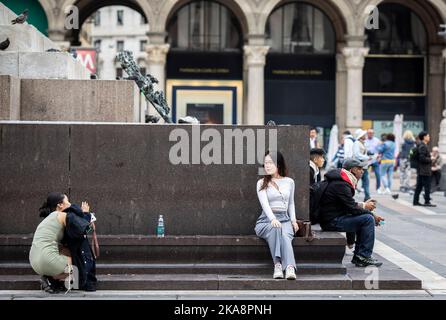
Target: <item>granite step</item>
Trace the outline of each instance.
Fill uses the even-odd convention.
[[[114,275],[98,275],[98,290],[213,290],[364,290],[364,281],[359,279],[353,279],[348,275],[298,275],[297,280],[272,279],[271,275],[251,275],[235,274],[231,275],[213,274],[116,274]],[[39,290],[39,276],[33,275],[0,275],[0,290]],[[378,286],[380,290],[417,290],[422,289],[419,280],[408,278],[401,274],[397,279],[394,274],[392,279],[379,279]]]
[[[236,236],[168,236],[159,239],[154,236],[136,235],[98,235],[101,250],[100,263],[107,263],[158,263],[271,263],[271,256],[266,242],[254,235]],[[345,238],[342,234],[335,232],[326,232],[316,231],[314,241],[308,242],[303,238],[294,238],[293,245],[297,264],[341,264],[345,251]],[[32,235],[0,235],[0,262],[14,261],[19,262],[27,262],[29,250],[32,240]]]
[[[238,274],[249,275],[253,274],[260,275],[270,275],[272,272],[272,265],[267,263],[247,263],[243,264],[231,263],[193,264],[123,264],[117,263],[111,264],[97,263],[97,274],[107,275],[124,274],[217,274]],[[311,274],[313,275],[332,274],[346,274],[346,269],[343,265],[333,264],[297,264],[297,275]],[[28,263],[0,263],[0,275],[34,275],[35,273]]]

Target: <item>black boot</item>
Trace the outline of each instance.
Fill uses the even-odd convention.
[[[43,275],[40,279],[41,290],[42,290],[48,293],[53,294],[57,293],[58,291],[55,285],[54,280],[50,279],[50,277],[44,276]]]

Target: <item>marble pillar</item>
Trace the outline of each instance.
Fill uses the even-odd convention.
[[[245,59],[247,70],[248,87],[247,98],[247,103],[245,107],[244,117],[244,123],[250,125],[263,125],[265,122],[264,99],[264,69],[266,61],[266,55],[269,49],[269,46],[257,45],[246,45],[244,48]]]
[[[357,129],[362,127],[363,113],[363,69],[366,55],[368,54],[369,48],[359,47],[345,47],[342,51],[345,58],[345,64],[347,71],[347,84],[346,93],[347,97],[346,102],[346,128],[353,132]]]

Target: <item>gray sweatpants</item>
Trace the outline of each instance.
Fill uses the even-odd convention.
[[[274,264],[281,261],[283,270],[289,265],[296,266],[292,242],[294,234],[291,221],[281,222],[281,228],[275,228],[272,226],[270,221],[263,211],[256,224],[255,231],[257,236],[265,240],[268,244]],[[274,215],[278,216],[277,211]]]

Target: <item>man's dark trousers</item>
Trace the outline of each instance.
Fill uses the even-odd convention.
[[[419,202],[419,198],[422,190],[424,187],[424,194],[425,204],[430,203],[431,199],[430,197],[431,181],[431,176],[423,176],[418,174],[417,177],[416,187],[414,195],[413,204],[418,204]]]
[[[346,215],[340,216],[334,219],[327,224],[326,224],[321,228],[325,231],[349,232],[356,233],[355,255],[359,255],[363,257],[367,258],[371,257],[373,250],[375,238],[375,220],[372,214],[363,214],[361,215]]]

